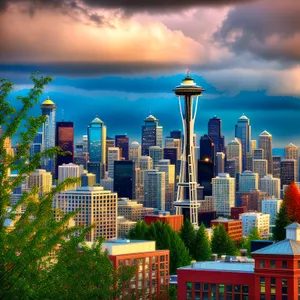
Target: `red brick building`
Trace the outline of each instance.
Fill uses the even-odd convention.
[[[211,227],[216,226],[219,224],[223,224],[226,230],[226,231],[233,241],[240,241],[242,237],[242,222],[241,220],[237,220],[222,218],[218,218],[220,219],[212,220],[210,226]]]
[[[183,224],[184,219],[183,216],[184,215],[148,215],[144,217],[144,220],[147,225],[149,225],[157,221],[161,221],[160,222],[169,224],[172,228],[174,230],[178,232],[179,232]]]
[[[178,292],[178,299],[182,300],[189,299],[202,299],[213,300],[224,299],[254,300],[258,299],[275,300],[294,300],[300,298],[300,224],[294,223],[286,227],[286,239],[279,242],[258,250],[252,253],[253,260],[243,257],[227,257],[223,260],[217,261],[197,262],[187,267],[179,268],[177,272]]]
[[[104,243],[103,246],[103,250],[107,250],[110,258],[115,268],[123,266],[136,266],[136,272],[129,284],[124,290],[122,296],[130,295],[132,298],[132,295],[136,296],[136,299],[164,299],[169,285],[169,250],[155,250],[155,241],[112,240]]]
[[[239,215],[243,213],[247,212],[247,210],[246,206],[242,206],[240,207],[232,207],[231,210],[231,217],[236,220],[239,220]]]

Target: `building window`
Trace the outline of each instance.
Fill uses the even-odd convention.
[[[188,290],[192,290],[192,282],[187,282],[186,285],[186,289]]]
[[[271,294],[276,294],[276,278],[275,277],[271,277],[270,282]]]
[[[288,292],[287,280],[286,278],[282,278],[282,296],[287,296]]]
[[[260,300],[265,300],[266,299],[265,294],[261,294],[260,296]]]
[[[265,277],[260,277],[260,291],[261,293],[265,293]]]
[[[270,263],[270,268],[275,268],[276,266],[275,260],[271,260]]]
[[[300,269],[300,260],[298,260],[298,269]]]
[[[195,290],[198,291],[196,290],[201,290],[201,284],[196,282],[195,285]]]
[[[265,261],[264,260],[260,260],[260,268],[265,268]]]
[[[285,260],[283,261],[282,262],[282,268],[285,269],[287,268],[287,261]]]

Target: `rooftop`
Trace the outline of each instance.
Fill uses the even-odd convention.
[[[103,243],[102,250],[107,250],[109,255],[121,255],[139,253],[156,251],[156,242],[154,241],[133,240],[123,239],[116,239],[114,240],[109,240]]]
[[[259,135],[262,136],[271,136],[269,137],[273,136],[268,132],[265,130]]]
[[[253,254],[258,254],[277,255],[300,255],[300,242],[294,240],[286,239],[284,240],[276,243],[258,250],[254,252],[251,253]]]
[[[55,107],[55,103],[51,100],[50,100],[48,96],[48,100],[47,98],[42,104],[43,105],[54,105]]]
[[[298,149],[298,147],[292,143],[290,143],[284,148],[294,148]]]
[[[148,122],[156,122],[159,120],[156,118],[151,114],[143,121]]]
[[[249,120],[244,114],[238,119],[241,120]]]
[[[91,124],[103,124],[104,122],[100,119],[99,119],[97,115],[92,121]]]

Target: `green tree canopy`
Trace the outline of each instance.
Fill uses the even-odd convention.
[[[188,218],[186,218],[182,227],[180,231],[180,236],[184,244],[189,251],[189,253],[193,258],[194,254],[194,246],[195,242],[196,232],[194,227]]]
[[[197,261],[206,261],[210,260],[211,256],[211,247],[210,243],[206,230],[205,225],[202,223],[198,230],[197,230],[195,239],[194,248],[194,256],[193,258]]]
[[[277,215],[274,229],[273,230],[273,240],[278,241],[284,240],[286,237],[286,232],[285,227],[292,223],[292,220],[288,217],[287,208],[285,203],[284,200]]]

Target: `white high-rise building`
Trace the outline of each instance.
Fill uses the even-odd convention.
[[[65,213],[72,212],[79,210],[77,214],[73,217],[75,222],[75,226],[82,226],[87,227],[93,225],[95,225],[88,234],[86,238],[87,241],[94,241],[99,237],[103,236],[107,239],[117,238],[117,193],[112,193],[109,191],[103,189],[103,187],[81,187],[73,190],[55,194],[55,208],[61,210]]]
[[[136,167],[139,167],[141,154],[141,148],[140,144],[136,141],[134,141],[134,143],[133,141],[129,147],[129,160],[131,160],[136,163],[135,164]]]
[[[161,161],[160,159],[158,166],[158,170],[165,173],[165,210],[168,211],[172,211],[173,209],[173,204],[175,200],[175,165],[170,164],[170,160],[168,159],[162,159]]]
[[[293,159],[295,160],[295,164],[296,176],[295,180],[298,180],[299,178],[299,172],[298,168],[299,164],[299,148],[293,144],[291,143],[284,148],[284,158],[287,159]]]
[[[251,191],[252,190],[257,190],[258,188],[258,174],[250,171],[244,171],[244,172],[240,174],[239,181],[239,192],[243,193],[247,193]]]
[[[269,132],[265,131],[263,131],[259,136],[259,148],[264,150],[264,160],[265,158],[268,162],[267,167],[267,174],[272,174],[273,172],[273,168],[272,149],[272,136]]]
[[[158,146],[152,146],[150,147],[149,148],[149,156],[152,158],[153,162],[153,169],[156,169],[159,163],[159,161],[163,159],[163,148],[162,148]]]
[[[258,230],[261,235],[268,234],[269,234],[270,220],[270,215],[268,214],[259,213],[255,212],[245,212],[247,213],[240,214],[239,219],[242,220],[242,228],[243,236],[248,236],[251,231],[256,226]]]
[[[27,175],[26,182],[26,188],[30,189],[34,187],[38,187],[39,189],[39,195],[42,196],[46,193],[50,192],[52,187],[52,175],[50,172],[46,172],[46,170],[41,169],[37,169],[28,176]]]
[[[267,175],[268,169],[268,161],[265,159],[253,159],[253,171],[254,173],[258,173],[260,179]]]
[[[273,175],[269,174],[260,179],[260,190],[264,192],[266,192],[266,196],[270,197],[274,197],[275,199],[279,199],[280,197],[280,179],[278,178],[274,178]]]
[[[230,177],[230,175],[226,173],[220,173],[217,177],[212,179],[212,196],[214,197],[216,205],[216,208],[218,215],[229,216],[231,212],[231,208],[234,207],[235,203],[235,178]]]
[[[235,138],[235,139],[228,143],[226,151],[227,159],[230,160],[234,160],[235,162],[235,170],[234,175],[235,175],[242,172],[242,145],[239,139],[237,138]]]
[[[274,227],[275,225],[277,214],[278,214],[283,201],[279,199],[270,199],[268,200],[262,200],[262,213],[265,214],[269,214],[270,216],[270,227]]]
[[[165,174],[164,172],[160,172],[157,170],[147,170],[149,171],[145,171],[144,184],[144,207],[151,207],[158,210],[165,210]]]
[[[64,164],[58,167],[58,182],[60,183],[64,181],[68,178],[79,178],[83,171],[81,166],[71,163],[67,164]],[[76,183],[71,185],[69,185],[65,188],[66,190],[75,189],[79,186],[80,186],[80,182]]]
[[[107,157],[108,157],[107,161],[108,167],[108,177],[113,179],[114,177],[114,162],[120,160],[120,148],[118,147],[109,147],[107,151]]]

